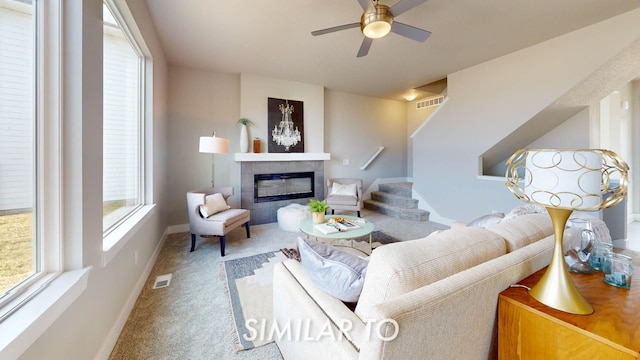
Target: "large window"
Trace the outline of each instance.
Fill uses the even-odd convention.
[[[105,235],[142,205],[144,192],[144,170],[144,145],[143,141],[144,127],[144,114],[142,106],[144,97],[143,75],[144,57],[139,47],[125,25],[114,4],[106,1],[103,11],[104,47],[103,54],[104,79],[103,90],[103,228]]]
[[[39,237],[35,226],[38,216],[36,204],[36,167],[37,163],[36,110],[36,39],[34,3],[30,0],[0,0],[0,306],[21,288],[25,287],[41,270]]]

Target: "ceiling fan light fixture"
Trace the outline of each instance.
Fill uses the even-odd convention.
[[[379,4],[376,4],[375,7],[364,12],[361,19],[361,28],[362,32],[366,37],[374,39],[380,38],[386,36],[391,30],[391,26],[393,22],[393,17],[388,6]]]

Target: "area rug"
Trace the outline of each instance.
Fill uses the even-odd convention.
[[[287,259],[286,252],[279,250],[272,252],[265,253],[242,258],[224,261],[222,265],[223,276],[226,282],[231,311],[234,323],[235,331],[233,339],[237,351],[245,350],[264,345],[274,340],[264,335],[270,333],[261,329],[271,329],[273,320],[272,283],[274,265]],[[372,244],[374,248],[381,245],[400,241],[380,231],[373,231],[372,236]],[[355,244],[364,244],[368,247],[369,236],[355,239]]]

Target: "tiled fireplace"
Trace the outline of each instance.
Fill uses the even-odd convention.
[[[309,160],[307,161],[242,161],[241,166],[241,208],[251,210],[251,224],[262,224],[276,222],[278,209],[292,203],[307,204],[310,198],[324,199],[324,160]],[[257,192],[256,185],[261,182],[265,185]],[[313,179],[313,183],[309,183],[309,179]]]

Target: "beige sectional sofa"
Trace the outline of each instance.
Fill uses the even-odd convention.
[[[553,244],[553,230],[548,215],[529,214],[502,222],[487,229],[476,227],[462,227],[439,232],[422,239],[384,245],[374,250],[370,257],[362,292],[355,309],[318,289],[307,277],[300,263],[291,259],[277,265],[274,271],[274,318],[280,329],[290,325],[292,331],[282,336],[275,335],[277,345],[285,359],[482,359],[496,358],[497,342],[497,298],[501,291],[547,265],[550,261]]]

